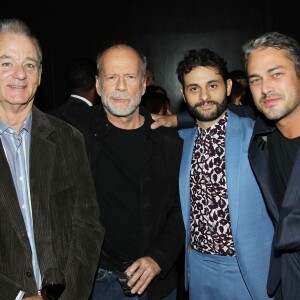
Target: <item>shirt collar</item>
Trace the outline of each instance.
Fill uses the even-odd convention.
[[[21,133],[24,129],[25,130],[29,133],[31,132],[32,120],[32,112],[31,110],[26,119],[22,125],[21,129],[20,127],[20,131]],[[1,120],[0,121],[0,135],[8,129],[13,128]]]
[[[84,97],[73,94],[71,94],[71,97],[73,97],[81,100],[88,104],[89,106],[93,106],[92,102],[85,98]]]
[[[228,116],[228,112],[226,111],[223,117],[218,120],[218,122],[217,122],[210,127],[206,129],[202,128],[199,125],[198,128],[198,132],[201,133],[207,134],[209,133],[217,127],[219,127],[225,123],[227,123]]]

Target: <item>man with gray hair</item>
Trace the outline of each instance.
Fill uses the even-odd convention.
[[[277,32],[270,32],[248,42],[243,47],[250,87],[255,104],[260,111],[269,121],[260,116],[256,122],[251,143],[249,147],[249,158],[254,172],[264,193],[266,204],[273,218],[275,228],[267,289],[270,296],[274,295],[276,299],[285,299],[294,300],[299,299],[300,291],[300,236],[299,232],[300,224],[300,151],[299,147],[300,139],[300,45],[295,39]]]
[[[104,233],[103,229],[99,222],[99,212],[93,180],[82,134],[73,127],[55,117],[46,115],[33,105],[37,89],[41,81],[42,65],[42,53],[38,40],[34,37],[25,23],[16,19],[2,19],[0,23],[0,168],[1,172],[0,193],[0,300],[17,300],[22,299],[31,300],[46,299],[59,299],[63,300],[78,299],[87,299],[91,291]],[[43,290],[42,279],[49,269],[56,269],[62,276],[56,286],[51,286],[51,290]],[[65,289],[59,287],[65,284]],[[59,277],[50,279],[55,281]]]
[[[128,283],[135,298],[153,300],[170,299],[175,300],[177,283],[176,262],[184,243],[184,228],[180,206],[178,180],[182,146],[182,140],[175,129],[162,127],[156,130],[151,130],[150,126],[153,121],[149,112],[139,105],[146,88],[145,74],[146,58],[129,45],[117,44],[107,49],[97,57],[98,74],[96,80],[96,87],[103,105],[92,107],[88,118],[89,122],[85,134],[91,161],[91,166],[94,177],[101,214],[101,220],[106,230],[106,235],[101,253],[98,272],[92,296],[92,300],[105,299],[128,299],[121,287],[114,272],[117,266],[126,261],[132,262],[126,272],[131,278]]]

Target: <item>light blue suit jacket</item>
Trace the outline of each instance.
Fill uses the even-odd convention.
[[[254,121],[250,119],[240,117],[228,110],[228,122],[226,130],[225,153],[225,160],[226,176],[230,216],[233,238],[240,270],[253,299],[257,300],[264,299],[268,299],[266,289],[271,247],[273,232],[273,226],[267,211],[259,188],[250,166],[248,158],[248,147],[253,130]],[[180,197],[184,222],[186,231],[185,282],[187,289],[188,281],[188,269],[194,266],[188,266],[187,254],[188,256],[188,246],[190,239],[190,172],[192,156],[195,139],[197,135],[197,127],[180,130],[179,133],[184,140],[183,152],[182,156],[180,172]]]

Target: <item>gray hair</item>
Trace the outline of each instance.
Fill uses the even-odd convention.
[[[5,33],[3,32],[10,33],[14,33],[25,36],[31,39],[35,46],[37,50],[39,67],[43,66],[42,65],[42,52],[41,47],[38,40],[37,39],[33,34],[27,25],[22,21],[21,20],[12,18],[13,19],[1,19],[0,22],[0,33]]]
[[[298,78],[300,78],[300,44],[293,38],[283,34],[276,32],[270,32],[262,35],[256,38],[251,40],[243,45],[242,49],[244,54],[245,64],[246,70],[247,68],[248,59],[252,52],[259,49],[272,48],[284,50],[289,58],[294,64],[296,73]]]
[[[103,54],[108,50],[114,48],[122,47],[129,48],[136,52],[136,53],[140,58],[142,62],[142,77],[145,78],[146,74],[147,60],[145,56],[146,55],[144,55],[132,47],[128,45],[124,44],[116,44],[106,49],[102,52],[98,54],[96,59],[97,67],[97,72],[98,76],[99,76],[102,70],[102,66]]]

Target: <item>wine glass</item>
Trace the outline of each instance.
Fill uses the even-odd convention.
[[[131,279],[132,275],[131,276],[127,275],[126,271],[129,266],[133,264],[134,261],[126,261],[128,262],[124,262],[118,266],[117,267],[115,270],[115,275],[116,275],[119,282],[122,287],[124,292],[126,296],[133,296],[133,294],[131,292],[132,287],[128,286],[127,284],[130,279]]]
[[[45,272],[42,279],[41,294],[44,300],[58,300],[61,295],[65,289],[66,288],[66,284],[64,274],[57,268],[50,268],[45,271]]]

